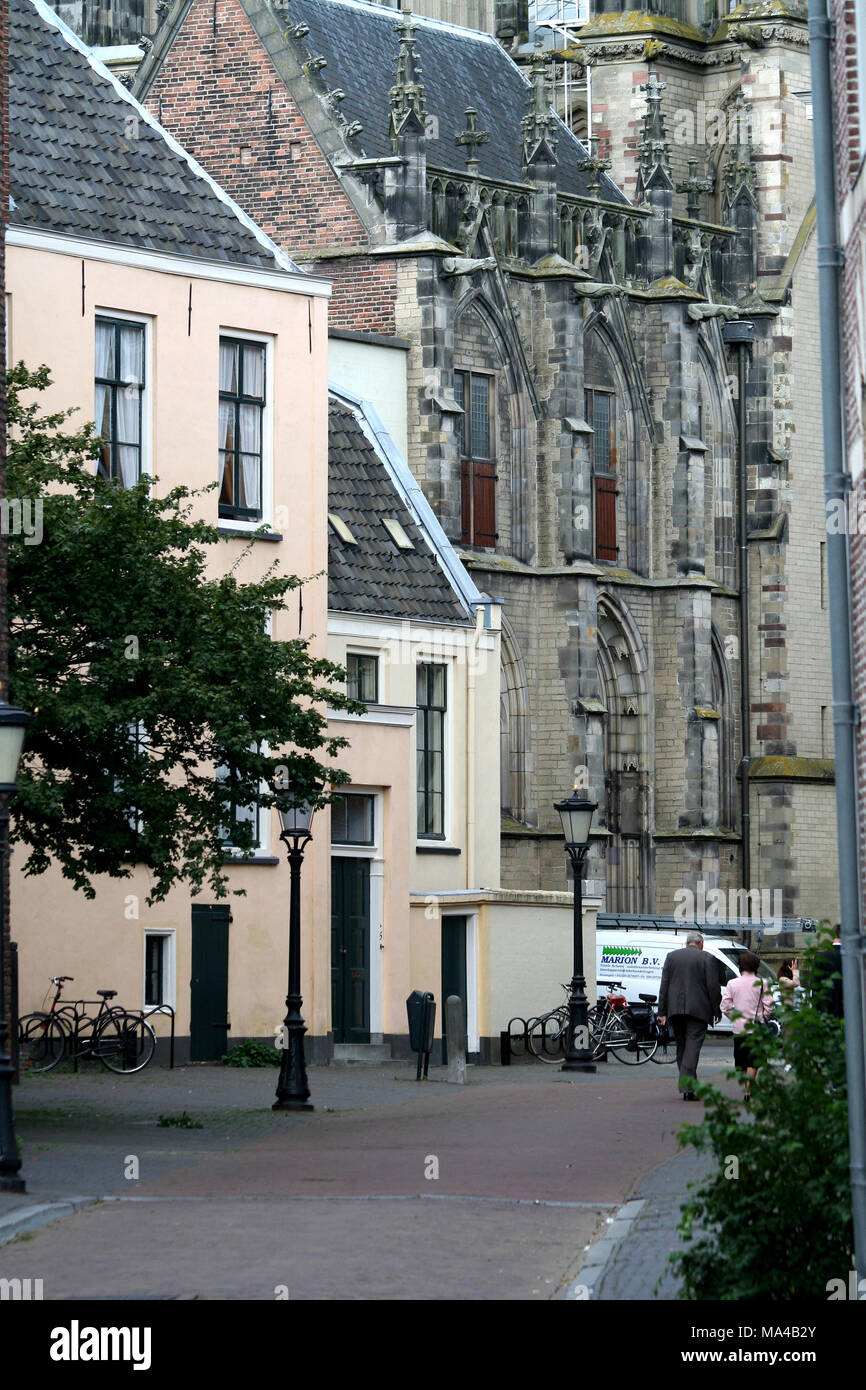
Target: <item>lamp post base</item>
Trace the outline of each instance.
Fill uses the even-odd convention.
[[[560,1069],[563,1072],[596,1073],[597,1069],[596,1064],[590,1060],[580,1060],[576,1061],[566,1061]]]
[[[12,1176],[0,1175],[0,1191],[19,1193],[26,1193],[26,1183],[23,1178],[16,1176]]]
[[[314,1111],[315,1108],[312,1102],[289,1098],[284,1100],[277,1100],[272,1106],[272,1110],[277,1111]]]

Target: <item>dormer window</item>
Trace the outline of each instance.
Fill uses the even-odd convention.
[[[353,533],[349,527],[338,513],[328,512],[328,521],[334,532],[345,545],[357,546],[358,542]]]
[[[414,544],[397,518],[389,517],[383,517],[382,521],[389,535],[399,549],[407,551],[415,549]]]

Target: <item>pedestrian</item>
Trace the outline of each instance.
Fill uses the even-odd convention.
[[[783,996],[789,999],[795,998],[795,991],[800,984],[799,961],[795,958],[787,958],[782,963],[777,973],[777,977]]]
[[[658,1006],[658,1022],[663,1025],[669,1018],[674,1031],[679,1081],[685,1101],[694,1101],[696,1096],[691,1084],[696,1080],[699,1056],[708,1027],[721,1019],[720,1007],[721,987],[715,958],[703,954],[703,936],[697,931],[690,931],[686,937],[686,947],[668,954],[663,967]]]
[[[832,944],[816,954],[808,982],[813,992],[814,1002],[818,1008],[838,1018],[844,1018],[844,1001],[842,979],[841,928],[838,922],[834,929]]]
[[[743,951],[739,958],[740,975],[731,979],[726,986],[721,1002],[722,1013],[733,1020],[734,1048],[734,1061],[736,1069],[746,1075],[744,1100],[750,1103],[750,1086],[756,1075],[758,1059],[747,1029],[757,1021],[766,1021],[774,1011],[774,1000],[763,990],[763,983],[758,977],[759,957],[750,951]]]

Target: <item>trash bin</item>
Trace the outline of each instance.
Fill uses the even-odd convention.
[[[432,1049],[435,1027],[435,1002],[433,994],[429,992],[425,993],[416,990],[406,999],[410,1045],[411,1051],[429,1053]]]

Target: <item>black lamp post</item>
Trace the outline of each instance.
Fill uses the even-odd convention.
[[[300,893],[301,867],[305,848],[311,840],[311,824],[314,807],[306,801],[302,806],[279,812],[282,825],[281,839],[287,846],[291,876],[290,891],[289,964],[287,1007],[283,1036],[284,1044],[274,1110],[298,1110],[311,1111],[315,1108],[309,1100],[310,1092],[307,1078],[304,1051],[305,1024],[301,1014],[300,965]]]
[[[589,838],[592,818],[598,804],[579,796],[576,787],[570,798],[554,804],[561,819],[565,840],[565,849],[571,859],[574,883],[573,948],[573,975],[569,1000],[569,1026],[568,1049],[562,1071],[592,1073],[597,1069],[589,1045],[588,1007],[583,957],[582,888],[583,868],[589,848]]]
[[[9,1024],[6,1017],[5,885],[5,868],[10,802],[16,791],[18,767],[26,730],[32,719],[29,714],[0,700],[0,1191],[26,1192],[25,1180],[20,1176],[21,1160],[15,1137],[11,1087],[14,1074],[9,1051]]]

